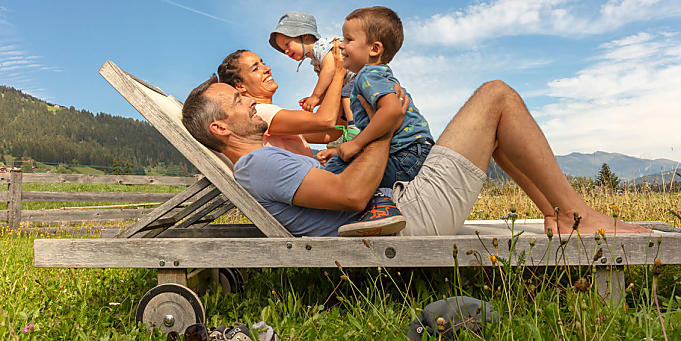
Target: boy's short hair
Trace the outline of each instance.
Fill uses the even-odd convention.
[[[381,57],[381,61],[384,65],[390,62],[401,47],[404,39],[402,23],[398,15],[392,10],[386,7],[380,6],[357,9],[346,16],[345,20],[357,19],[360,21],[366,35],[368,42],[379,41],[383,44],[384,51]]]

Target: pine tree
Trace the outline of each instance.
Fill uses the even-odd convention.
[[[607,187],[611,189],[617,189],[619,186],[620,180],[610,168],[607,163],[603,163],[600,169],[596,178],[596,186],[602,186]]]

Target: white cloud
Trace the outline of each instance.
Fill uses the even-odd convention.
[[[601,45],[602,53],[594,59],[593,64],[577,72],[574,76],[549,82],[544,94],[557,98],[557,102],[545,106],[533,114],[543,121],[542,127],[556,153],[561,154],[574,151],[591,152],[596,150],[615,151],[635,156],[662,157],[681,160],[681,114],[678,103],[681,96],[681,56],[678,52],[679,40],[670,39],[668,35],[654,36],[645,32]]]
[[[449,55],[422,55],[420,50],[408,49],[399,52],[390,64],[395,76],[413,97],[415,104],[428,121],[433,135],[438,137],[447,124],[464,103],[483,82],[492,78],[485,78],[510,70],[523,70],[552,63],[552,60],[536,59],[530,59],[512,54],[496,55],[484,55],[476,51],[471,51]]]
[[[47,65],[41,61],[42,57],[34,55],[22,48],[20,43],[19,34],[15,33],[15,28],[12,23],[6,20],[7,16],[6,13],[12,11],[4,7],[0,6],[0,84],[12,86],[40,98],[48,100],[52,98],[45,94],[45,89],[36,87],[33,76],[37,73],[42,72],[59,72],[63,71],[61,67],[55,66]]]
[[[473,46],[489,39],[510,36],[530,34],[555,35],[569,37],[576,37],[612,31],[628,23],[681,16],[681,8],[676,0],[610,0],[602,6],[597,14],[584,13],[584,3],[579,4],[569,0],[497,0],[469,6],[463,10],[445,14],[437,14],[425,19],[410,19],[405,21],[406,36],[418,44],[438,44],[454,46]]]

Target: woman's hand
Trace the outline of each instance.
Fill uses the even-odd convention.
[[[332,157],[338,154],[338,149],[336,148],[332,148],[328,149],[322,150],[317,153],[316,158],[319,161],[322,166],[325,166],[328,160]]]

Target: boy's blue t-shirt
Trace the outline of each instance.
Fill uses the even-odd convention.
[[[312,167],[322,168],[316,159],[293,153],[277,147],[263,147],[240,158],[234,165],[234,176],[237,182],[242,186],[276,219],[295,236],[338,236],[337,228],[358,218],[361,212],[347,212],[307,208],[294,205],[292,200],[298,188]]]
[[[365,65],[356,76],[355,86],[350,97],[351,101],[351,108],[354,116],[354,120],[357,127],[363,130],[368,126],[370,120],[368,115],[357,98],[358,93],[362,95],[372,107],[376,110],[379,99],[384,95],[395,92],[393,85],[400,82],[393,76],[392,70],[386,65],[382,64],[380,65]],[[390,151],[391,154],[396,152],[419,140],[427,138],[433,139],[427,122],[416,107],[410,94],[403,88],[402,88],[410,100],[409,105],[402,124],[398,130],[394,134],[391,142]]]

